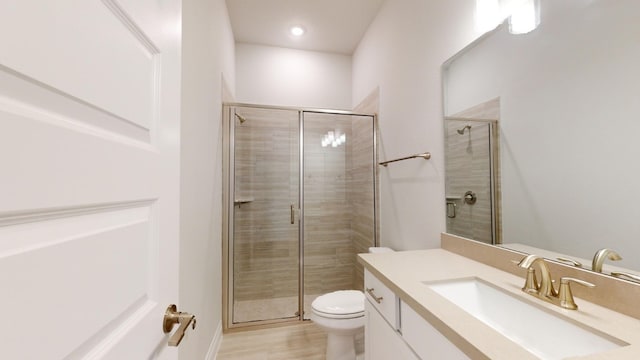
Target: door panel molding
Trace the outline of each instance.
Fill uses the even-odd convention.
[[[113,1],[100,2],[88,1],[60,1],[50,4],[25,1],[14,1],[0,7],[0,11],[12,15],[4,17],[0,25],[0,41],[3,45],[0,55],[3,65],[60,91],[129,121],[143,128],[150,128],[154,117],[156,95],[158,91],[157,66],[158,49],[126,12]],[[41,66],[44,58],[49,66]]]
[[[144,297],[135,302],[115,319],[110,322],[65,358],[65,360],[80,360],[101,359],[111,350],[113,346],[119,344],[127,335],[135,332],[139,323],[153,311],[157,304]]]
[[[0,212],[0,227],[36,222],[87,215],[98,213],[135,208],[148,207],[152,205],[155,199],[145,199],[141,200],[108,203],[88,205],[73,206],[45,209],[38,209],[22,211],[12,211]]]
[[[82,99],[69,94],[0,64],[0,111],[30,119],[34,119],[54,125],[67,128],[112,140],[140,146],[139,142],[147,145],[151,140],[150,127],[142,126],[107,110],[96,106]]]
[[[5,335],[9,354],[24,354],[25,358],[62,358],[77,350],[79,344],[84,344],[92,337],[109,338],[103,329],[113,322],[121,322],[131,316],[130,308],[135,304],[140,308],[144,307],[153,288],[151,249],[157,239],[153,235],[151,206],[146,206],[105,211],[0,227],[0,274],[19,274],[19,276],[7,276],[3,279],[4,301],[9,309],[28,308],[28,318],[21,312],[6,311],[5,318],[13,329]],[[26,347],[21,339],[31,339],[42,346]],[[52,337],[52,333],[64,332],[64,336]]]
[[[153,42],[135,22],[123,8],[114,0],[101,0],[105,5],[122,23],[140,43],[148,52],[150,56],[156,55],[160,53],[159,49]]]

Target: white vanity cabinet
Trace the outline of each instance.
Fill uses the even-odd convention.
[[[470,358],[459,349],[428,322],[425,320],[408,305],[401,301],[400,308],[402,331],[402,335],[404,339],[415,352],[423,359],[466,360]]]
[[[406,360],[433,359],[464,360],[469,358],[410,307],[400,300],[398,296],[367,270],[365,270],[365,288],[366,292],[365,313],[365,360],[394,360],[399,359]]]
[[[371,303],[368,299],[365,303],[365,359],[368,360],[419,360],[402,338],[400,334],[387,322]]]
[[[389,360],[393,359],[412,360],[419,360],[402,338],[401,334],[398,332],[399,326],[399,299],[395,294],[378,279],[369,272],[365,270],[365,291],[366,295],[365,308],[365,360]]]

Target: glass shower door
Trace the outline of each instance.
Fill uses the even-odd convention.
[[[375,205],[375,161],[374,116],[367,116],[311,112],[303,112],[304,174],[303,213],[303,248],[304,318],[309,319],[311,312],[310,303],[319,295],[339,290],[356,289],[363,290],[363,268],[357,261],[356,254],[367,252],[368,248],[375,245],[376,228]]]
[[[233,210],[231,216],[233,244],[230,250],[232,256],[230,288],[233,292],[232,324],[257,321],[296,318],[298,311],[299,277],[299,225],[297,220],[299,191],[299,111],[243,107],[233,107],[231,111],[232,162],[234,171],[232,183]]]

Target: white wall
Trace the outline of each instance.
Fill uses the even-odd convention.
[[[191,312],[197,316],[197,327],[195,331],[190,331],[179,347],[180,359],[207,359],[214,354],[216,342],[220,340],[222,288],[221,281],[221,196],[222,186],[221,121],[222,73],[233,92],[234,86],[234,41],[224,0],[183,0],[182,88],[181,167],[180,295],[179,310]]]
[[[428,161],[417,159],[396,163],[380,169],[380,198],[381,244],[402,250],[439,247],[439,233],[445,230],[444,171],[444,154],[441,94],[441,64],[447,59],[477,37],[474,28],[474,0],[425,1],[421,0],[387,0],[353,55],[353,105],[357,104],[378,86],[380,87],[379,140],[379,155],[381,160],[405,156],[425,151],[432,152],[432,159]]]
[[[238,102],[272,105],[317,108],[344,109],[351,109],[351,57],[339,54],[289,49],[285,48],[239,43],[236,46],[236,98]]]

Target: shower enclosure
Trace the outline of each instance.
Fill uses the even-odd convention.
[[[226,328],[304,319],[309,317],[311,300],[324,293],[346,289],[363,289],[363,270],[356,260],[356,255],[376,245],[376,177],[375,116],[336,111],[292,109],[241,104],[225,104],[224,109],[224,203],[224,255],[225,279],[224,320]]]

